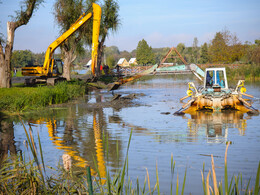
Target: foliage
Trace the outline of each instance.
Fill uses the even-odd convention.
[[[200,54],[199,63],[203,64],[208,63],[209,59],[208,48],[207,43],[204,43],[200,50]]]
[[[11,59],[13,48],[14,40],[14,36],[16,29],[23,25],[26,25],[29,21],[35,11],[43,1],[44,0],[24,0],[21,5],[21,9],[18,11],[16,11],[16,17],[13,17],[13,21],[8,21],[7,24],[7,40],[9,41],[4,41],[2,37],[0,39],[0,87],[10,88],[11,86]]]
[[[211,44],[209,52],[210,52],[210,56],[211,62],[216,63],[216,62],[220,62],[222,63],[226,61],[226,52],[228,52],[226,43],[222,33],[221,32],[217,32],[213,40],[212,39],[212,44]]]
[[[107,60],[107,65],[108,65],[110,69],[114,68],[114,67],[116,63],[115,59],[112,55],[108,57]]]
[[[155,59],[154,54],[152,51],[152,49],[143,38],[141,41],[139,41],[136,51],[136,55],[137,63],[140,65],[154,64],[155,63]]]
[[[253,81],[255,80],[259,80],[260,76],[260,65],[254,64],[248,64],[246,65],[242,65],[235,69],[231,68],[227,66],[226,68],[227,70],[227,74],[228,78],[237,79],[244,79]]]
[[[198,62],[199,54],[198,40],[197,37],[195,37],[193,42],[192,51],[192,55],[194,59],[193,62],[191,60],[191,63],[196,63]]]
[[[102,12],[100,28],[100,40],[98,48],[98,55],[97,68],[99,72],[102,61],[102,59],[104,52],[106,38],[110,35],[109,34],[117,31],[120,25],[119,10],[119,5],[117,1],[113,0],[104,0],[104,3],[102,7]]]
[[[210,62],[215,63],[230,63],[238,61],[242,58],[245,53],[245,48],[240,42],[235,34],[231,34],[231,32],[227,30],[225,30],[221,32],[217,32],[213,40],[212,40],[211,44],[209,48],[209,52]]]
[[[188,49],[190,48],[186,48],[184,43],[179,43],[176,48],[177,50],[182,56],[187,62],[188,60],[187,61],[188,56],[187,58],[188,55],[186,54],[192,52],[193,51]],[[177,57],[176,63],[179,64],[183,64],[183,62],[178,58]]]
[[[83,35],[87,30],[87,24],[84,24],[75,32],[69,37],[60,45],[62,57],[64,62],[64,69],[63,76],[67,78],[67,80],[70,80],[70,69],[74,60],[76,59],[76,55],[80,55],[85,53],[85,51],[83,45],[84,41],[84,37]],[[82,1],[74,0],[57,0],[55,4],[55,17],[58,24],[60,28],[60,33],[61,35],[69,29],[77,20],[83,12],[84,10],[83,2]]]
[[[66,82],[61,82],[63,83],[59,83],[53,87],[44,86],[32,87],[25,87],[27,88],[19,87],[14,87],[10,89],[3,89],[5,88],[0,89],[0,107],[2,111],[17,112],[21,112],[26,111],[30,109],[37,109],[54,104],[58,104],[66,102],[76,97],[81,96],[85,93],[85,86],[81,85],[74,84],[70,84]],[[19,91],[19,93],[16,92]]]
[[[12,67],[16,67],[18,68],[25,67],[27,65],[33,65],[33,55],[31,51],[29,50],[15,50],[17,51],[13,51],[11,59],[11,63]]]

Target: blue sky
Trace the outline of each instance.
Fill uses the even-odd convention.
[[[177,46],[178,43],[183,43],[187,46],[191,46],[194,38],[197,37],[200,45],[205,42],[209,43],[217,32],[227,29],[238,36],[239,40],[243,43],[246,41],[254,42],[255,39],[260,39],[260,0],[254,0],[177,0],[119,0],[120,12],[119,12],[121,23],[118,32],[110,34],[106,42],[107,46],[115,45],[121,50],[131,51],[136,48],[139,41],[145,39],[152,48]],[[49,44],[57,38],[59,34],[59,27],[54,23],[53,8],[54,0],[46,0],[35,13],[28,24],[17,29],[15,36],[14,50],[28,49],[34,52],[45,52]],[[0,4],[0,32],[6,35],[6,22],[10,19],[9,15],[14,15],[14,11],[19,9],[20,5],[18,0],[2,0],[2,4]]]

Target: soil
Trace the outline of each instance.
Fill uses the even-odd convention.
[[[113,96],[109,99],[103,102],[93,103],[89,103],[82,105],[86,107],[86,109],[107,108],[112,108],[119,111],[119,110],[123,108],[130,107],[140,106],[140,104],[138,101],[134,101],[136,100],[145,95],[141,93],[139,94],[133,94],[123,95],[117,94]]]
[[[26,78],[30,78],[26,76],[27,77],[12,77],[12,82],[13,84],[18,83],[24,83]]]

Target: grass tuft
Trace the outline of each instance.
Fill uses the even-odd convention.
[[[30,110],[36,110],[50,105],[57,104],[65,103],[74,98],[79,97],[85,94],[85,86],[66,82],[61,82],[54,86],[49,86],[27,87],[22,87],[4,88],[0,88],[0,108],[2,111],[15,112],[22,112]]]

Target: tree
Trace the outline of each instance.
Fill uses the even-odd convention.
[[[152,49],[143,38],[141,41],[139,41],[136,51],[136,59],[138,64],[140,65],[153,64],[155,63],[155,59],[154,54],[152,51]]]
[[[108,65],[110,69],[114,68],[114,67],[116,63],[115,59],[111,54],[109,57],[108,55],[107,61],[107,65]]]
[[[104,52],[106,55],[107,56],[118,54],[119,56],[120,53],[118,47],[114,46],[109,46],[111,47],[105,47]]]
[[[98,50],[97,69],[97,76],[101,75],[100,74],[100,67],[102,62],[102,58],[105,46],[104,43],[110,32],[116,32],[120,24],[119,13],[119,6],[116,0],[104,0],[104,4],[102,7],[102,16],[100,28],[100,41],[98,46]]]
[[[258,65],[259,67],[260,63],[260,40],[255,40],[255,44],[253,46],[252,44],[250,55],[250,61],[254,64]]]
[[[198,41],[197,37],[195,37],[193,42],[192,53],[193,58],[195,63],[199,62],[198,61],[199,50],[198,45]]]
[[[60,32],[62,34],[69,29],[71,25],[75,23],[75,22],[83,12],[84,6],[82,1],[74,0],[57,0],[55,4],[55,12],[54,14],[57,22],[61,29]],[[82,25],[84,26],[79,29],[72,35],[60,46],[63,60],[64,64],[63,69],[63,77],[67,79],[68,80],[70,80],[70,71],[72,64],[76,58],[77,54],[81,54],[84,53],[83,42],[83,35],[87,28],[87,25]]]
[[[240,61],[241,58],[246,55],[246,47],[241,44],[241,43],[235,34],[233,34],[228,30],[225,29],[221,32],[217,32],[209,48],[209,53],[211,61],[211,62],[226,63],[231,63]]]
[[[207,43],[204,43],[202,47],[201,46],[200,55],[199,63],[202,63],[203,64],[208,62],[209,61],[208,48]]]
[[[83,46],[85,45],[92,46],[92,23],[87,23],[83,26],[66,41],[61,47],[62,54],[64,62],[64,72],[63,76],[70,80],[70,68],[73,62],[76,58],[76,54],[83,54],[84,52]],[[102,62],[102,58],[105,46],[104,45],[105,40],[108,35],[110,30],[116,31],[119,25],[119,14],[118,16],[119,7],[117,2],[113,0],[104,0],[104,4],[102,7],[102,17],[100,27],[100,41],[98,47],[98,54],[96,74],[98,77],[100,74],[100,67]],[[87,0],[85,7],[82,0],[57,0],[55,7],[55,16],[57,21],[61,28],[61,32],[65,32],[76,20],[81,14],[85,9],[89,8],[94,1],[92,0]]]
[[[14,68],[14,67],[18,68],[25,67],[27,65],[32,65],[34,61],[33,57],[33,53],[29,50],[17,50],[12,52],[11,63],[11,67]]]
[[[176,48],[177,50],[186,61],[187,61],[186,58],[186,56],[184,54],[185,48],[186,48],[184,43],[179,43]],[[182,60],[179,58],[178,57],[176,63],[181,64],[183,64]]]
[[[20,11],[16,11],[16,17],[13,18],[13,21],[8,21],[7,24],[7,38],[5,46],[4,43],[3,39],[0,39],[0,87],[3,88],[10,88],[11,86],[11,59],[14,41],[15,30],[21,26],[27,24],[32,16],[33,12],[38,8],[40,4],[43,0],[24,0],[22,4]]]
[[[226,58],[227,45],[222,32],[217,32],[215,36],[209,49],[209,51],[211,62],[221,62],[221,63],[225,62]]]

